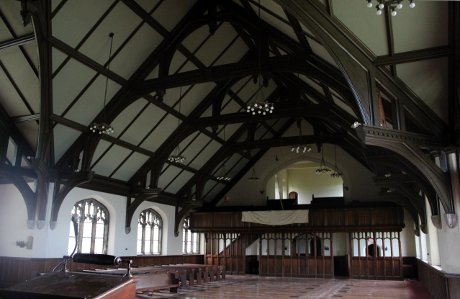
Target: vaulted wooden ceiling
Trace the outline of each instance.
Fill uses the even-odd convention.
[[[193,203],[215,205],[223,196],[257,161],[272,146],[335,143],[376,174],[376,184],[399,190],[407,198],[407,189],[425,194],[435,202],[439,196],[446,211],[452,212],[449,181],[445,169],[435,166],[432,157],[458,145],[458,5],[453,1],[435,2],[418,0],[415,8],[405,7],[393,18],[388,7],[380,17],[366,7],[366,1],[325,0],[321,1],[243,0],[105,0],[101,1],[33,0],[3,0],[0,6],[0,92],[1,182],[16,184],[28,203],[29,215],[42,214],[47,182],[54,182],[52,214],[56,216],[61,202],[69,191],[77,186],[124,195],[130,198],[130,213],[145,199],[183,207]],[[252,116],[246,112],[246,106],[263,97],[274,103],[274,114]],[[108,122],[114,129],[113,135],[96,135],[88,127],[95,122]],[[387,173],[406,177],[401,187],[389,181]],[[184,163],[169,162],[167,157],[178,152],[187,159]],[[303,136],[287,136],[286,131],[303,125]],[[113,48],[109,59],[110,33],[114,33]],[[216,178],[224,173],[233,180],[221,181]],[[32,180],[38,183],[36,190],[25,185]],[[421,208],[407,200],[416,213],[421,213]],[[104,108],[105,86],[107,102]]]

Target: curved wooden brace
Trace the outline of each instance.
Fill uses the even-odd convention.
[[[131,224],[132,218],[136,209],[137,209],[144,200],[145,199],[141,196],[136,198],[135,199],[135,200],[131,202],[131,198],[129,196],[127,199],[126,217],[125,220],[125,232],[126,234],[130,233],[131,229]]]
[[[391,181],[386,184],[392,189],[393,189],[407,199],[410,203],[417,211],[420,218],[420,228],[424,234],[428,234],[427,225],[427,218],[425,206],[424,202],[424,198],[422,196],[418,196],[416,192],[412,190],[407,186],[395,181]]]
[[[88,182],[92,180],[94,176],[94,172],[90,172],[82,173],[74,175],[69,181],[62,182],[60,181],[56,181],[54,186],[53,199],[51,209],[50,226],[51,230],[55,228],[59,211],[63,201],[69,192],[74,188],[80,185]]]
[[[176,207],[175,212],[175,216],[174,233],[175,237],[178,237],[179,235],[179,226],[181,222],[190,212],[194,207],[193,206],[189,206],[179,207],[177,204]]]
[[[36,213],[37,206],[36,193],[32,191],[30,187],[24,179],[23,177],[18,176],[10,174],[10,177],[16,187],[21,194],[26,205],[27,213],[28,217],[27,222],[27,226],[30,230],[34,228]]]
[[[440,199],[447,214],[455,214],[450,187],[450,182],[448,179],[448,175],[444,173],[419,149],[415,145],[411,137],[416,134],[407,134],[397,131],[372,127],[366,126],[358,126],[357,131],[358,135],[366,145],[371,145],[381,147],[389,150],[401,156],[408,161],[425,177],[427,182],[433,187]]]

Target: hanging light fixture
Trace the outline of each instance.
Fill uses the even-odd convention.
[[[227,182],[231,180],[232,179],[225,174],[227,173],[225,164],[226,160],[224,160],[222,166],[221,170],[222,175],[216,177],[217,180],[220,181],[227,181]],[[225,129],[225,125],[223,128],[224,146],[226,141]]]
[[[180,144],[180,142],[175,148],[173,152],[173,154],[168,157],[168,161],[172,163],[184,164],[186,160],[186,157],[182,155],[181,156]],[[180,91],[178,108],[179,116],[181,112],[182,88],[183,87],[180,87]],[[180,122],[180,118],[178,118],[178,121],[177,128],[179,128]]]
[[[96,122],[91,124],[89,128],[91,132],[97,134],[101,135],[104,134],[109,135],[113,133],[114,131],[113,127],[106,122],[106,113],[105,109],[107,96],[108,82],[108,76],[106,76],[103,107],[102,114],[102,122],[98,123]],[[110,34],[109,32],[110,44],[109,55],[107,65],[107,70],[110,70],[110,61],[112,52],[113,42],[114,33],[112,31]]]
[[[331,172],[331,177],[334,178],[338,178],[342,176],[342,173],[338,170],[337,165],[336,145],[334,145],[334,169],[332,173]]]
[[[311,151],[312,148],[308,145],[293,145],[290,151],[297,154],[304,154]],[[301,120],[298,120],[297,124],[299,131],[299,139],[303,138],[302,137],[302,131]]]
[[[376,3],[375,7],[377,10],[376,15],[381,15],[385,6],[390,7],[392,17],[397,15],[397,10],[403,9],[403,5],[404,1],[402,0],[377,0]],[[414,9],[415,5],[415,0],[407,0],[408,3],[409,1],[409,7]],[[367,2],[367,7],[370,8],[374,7],[373,0],[366,0]]]
[[[257,84],[258,82],[257,98],[255,102],[248,104],[247,109],[246,107],[246,112],[253,115],[265,115],[273,113],[274,109],[274,104],[270,102],[264,98],[263,90],[264,84],[262,84],[263,78],[261,68],[261,41],[260,43],[261,36],[259,36],[258,49],[258,67]],[[259,1],[258,5],[259,11],[258,13],[259,17],[259,22],[261,22],[260,11],[260,0]]]
[[[320,164],[319,168],[316,169],[316,174],[323,175],[327,174],[332,171],[326,166],[326,164],[324,158],[324,148],[322,148],[321,151],[321,155],[322,155]]]

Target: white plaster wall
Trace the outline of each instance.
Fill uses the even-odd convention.
[[[415,225],[413,219],[410,215],[405,209],[404,212],[404,220],[405,226],[400,234],[401,246],[402,255],[405,256],[415,256],[417,255],[416,246],[416,237],[414,232],[415,228]]]
[[[0,212],[0,256],[47,258],[58,258],[67,255],[68,239],[70,224],[70,213],[73,206],[77,201],[88,198],[94,198],[106,206],[110,215],[108,254],[120,256],[127,255],[136,255],[137,220],[141,211],[150,207],[154,209],[162,216],[164,225],[162,251],[163,255],[182,255],[182,229],[178,238],[174,236],[174,216],[175,208],[167,205],[147,202],[142,203],[134,213],[131,225],[131,233],[125,234],[126,197],[79,188],[74,188],[66,197],[62,203],[54,229],[50,229],[50,221],[51,199],[48,200],[47,210],[47,219],[45,227],[41,229],[35,228],[31,229],[27,228],[27,216],[26,207],[21,195],[13,185],[0,185],[0,190],[2,205]],[[28,236],[33,236],[33,246],[32,250],[16,247],[16,241],[26,240]]]
[[[225,202],[221,201],[219,205],[233,206],[242,205],[252,205],[256,206],[265,205],[267,195],[272,196],[274,190],[267,189],[268,183],[274,187],[272,178],[274,174],[292,164],[299,161],[311,161],[319,163],[321,159],[321,154],[316,152],[316,148],[314,145],[312,151],[305,154],[296,154],[291,152],[289,147],[271,148],[254,166],[255,171],[260,180],[254,181],[247,180],[252,176],[252,167],[241,179],[227,194],[231,199]],[[356,200],[361,201],[366,201],[379,200],[378,190],[374,187],[373,174],[340,148],[337,146],[337,168],[342,172],[343,186],[343,195],[346,201]],[[329,167],[333,167],[334,155],[334,146],[330,144],[324,144],[325,157],[326,163]],[[292,182],[293,178],[289,178],[290,182],[289,187],[293,186]],[[274,158],[278,156],[278,161]]]
[[[328,175],[325,176],[316,174],[316,167],[310,167],[312,168],[294,169],[288,169],[289,187],[289,191],[296,191],[298,194],[298,200],[299,204],[310,204],[313,196],[317,197],[343,197],[343,182],[341,178],[332,178]]]

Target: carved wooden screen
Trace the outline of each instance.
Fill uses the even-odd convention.
[[[401,278],[402,274],[402,260],[400,236],[400,232],[352,232],[350,235],[350,277],[355,278],[381,279],[396,278]]]
[[[332,277],[334,272],[333,269],[333,261],[332,234],[328,232],[315,232],[311,233],[267,233],[262,235],[259,240],[259,273],[262,275],[274,276],[309,277]]]

